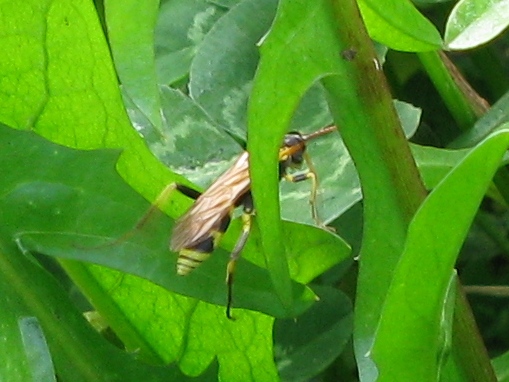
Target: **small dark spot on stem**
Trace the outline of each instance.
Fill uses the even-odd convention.
[[[352,61],[356,56],[357,55],[357,51],[354,49],[352,47],[341,52],[341,57],[346,60],[348,61]]]

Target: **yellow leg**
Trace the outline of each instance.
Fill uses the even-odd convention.
[[[111,242],[92,248],[98,248],[107,246],[111,246],[122,242],[128,239],[135,234],[138,230],[142,229],[156,211],[161,209],[167,201],[172,192],[176,190],[193,199],[196,199],[201,193],[186,186],[181,185],[177,183],[171,183],[164,188],[144,214],[137,222],[134,227],[124,234]]]
[[[252,209],[244,212],[242,216],[242,233],[237,242],[233,250],[230,255],[230,259],[227,265],[226,283],[228,291],[227,294],[227,301],[226,314],[229,319],[234,319],[231,314],[231,311],[233,299],[233,278],[236,266],[236,263],[240,256],[240,254],[247,241],[251,229]]]
[[[127,240],[135,234],[139,230],[144,226],[156,210],[157,210],[165,203],[169,196],[174,190],[178,189],[178,185],[176,183],[172,183],[164,188],[155,201],[138,221],[135,226],[125,233],[110,242],[96,246],[86,248],[94,249],[113,246]]]
[[[176,190],[185,195],[193,199],[197,199],[201,193],[186,186],[182,185],[178,183],[171,183],[164,188],[152,204],[147,211],[137,223],[134,229],[139,229],[143,227],[154,212],[161,209],[167,201],[172,192]]]
[[[292,182],[299,182],[310,179],[312,184],[311,185],[310,201],[312,218],[319,227],[326,229],[330,231],[334,231],[334,228],[326,226],[319,218],[318,215],[316,200],[317,196],[318,184],[319,184],[314,166],[308,154],[305,152],[303,156],[309,171],[303,173],[291,175],[292,174],[285,174],[285,179]]]
[[[172,192],[177,189],[177,183],[172,183],[167,185],[163,190],[145,213],[141,218],[135,225],[135,229],[141,229],[146,223],[153,214],[155,212],[163,206]]]
[[[310,201],[312,212],[312,217],[315,222],[318,226],[324,227],[326,225],[319,219],[317,210],[316,201],[318,186],[318,180],[315,168],[311,160],[310,156],[306,153],[304,153],[304,159],[308,168],[307,178],[312,180],[312,187],[310,197]]]

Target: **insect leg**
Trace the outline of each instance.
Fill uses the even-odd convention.
[[[171,183],[163,189],[163,190],[152,204],[147,211],[136,224],[134,230],[137,230],[142,228],[153,214],[155,212],[163,206],[166,202],[171,193],[176,190],[185,195],[193,199],[197,199],[201,194],[201,193],[193,189],[178,183]]]
[[[228,289],[226,314],[229,319],[233,319],[231,312],[233,297],[233,278],[237,261],[239,258],[241,252],[247,241],[251,228],[251,222],[254,211],[251,193],[247,193],[242,202],[243,206],[242,223],[242,231],[241,235],[237,241],[233,250],[230,255],[230,259],[227,266],[226,284]]]
[[[197,191],[194,189],[184,185],[177,183],[172,183],[175,185],[175,189],[179,191],[179,192],[192,199],[196,200],[201,194],[201,192]]]
[[[312,183],[311,190],[310,200],[312,217],[318,226],[324,227],[324,224],[318,217],[316,202],[317,191],[318,187],[318,181],[315,169],[311,160],[308,154],[304,152],[303,156],[309,171],[305,172],[296,174],[285,174],[284,177],[287,181],[293,182],[295,183],[310,179]]]
[[[134,235],[138,230],[142,229],[152,216],[167,200],[170,194],[175,190],[177,190],[187,196],[195,199],[200,196],[199,192],[190,188],[186,186],[175,183],[170,183],[172,184],[167,185],[143,215],[130,230],[125,233],[111,242],[94,247],[88,247],[91,248],[99,248],[112,246],[125,241]]]
[[[201,193],[193,189],[178,183],[171,183],[165,187],[157,197],[156,199],[141,218],[137,222],[133,229],[123,235],[110,244],[109,245],[115,244],[123,241],[127,239],[133,235],[137,231],[143,228],[155,212],[161,208],[166,202],[171,193],[176,190],[189,197],[193,199],[197,199],[201,194]]]

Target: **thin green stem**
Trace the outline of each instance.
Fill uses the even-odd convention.
[[[461,130],[465,131],[471,128],[477,119],[487,110],[488,106],[486,102],[481,98],[477,94],[470,86],[452,63],[444,53],[434,51],[432,52],[423,52],[417,54],[422,64],[447,107]]]

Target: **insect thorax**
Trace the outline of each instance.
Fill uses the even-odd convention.
[[[304,160],[303,156],[306,148],[305,141],[303,137],[300,133],[296,132],[291,132],[285,135],[284,142],[282,147],[285,148],[298,147],[298,149],[290,155],[286,155],[285,157],[281,157],[279,161],[279,174],[280,180],[286,173],[288,168],[300,168]]]

